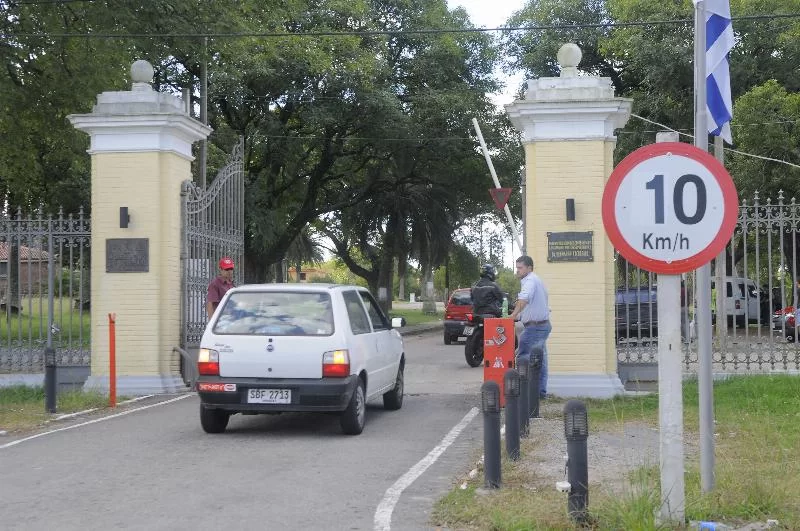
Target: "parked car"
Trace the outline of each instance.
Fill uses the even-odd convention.
[[[747,323],[767,322],[768,317],[764,310],[769,304],[765,305],[761,302],[769,299],[768,293],[761,290],[753,280],[742,277],[736,277],[726,276],[724,297],[725,311],[729,322],[736,321],[736,325],[743,326]],[[713,290],[716,284],[714,277],[710,282]],[[716,313],[712,313],[712,320],[716,322]]]
[[[449,345],[453,342],[464,336],[464,328],[468,323],[466,315],[472,312],[472,307],[471,288],[461,288],[453,291],[449,298],[445,308],[444,325],[444,344]]]
[[[789,306],[773,313],[772,326],[773,330],[783,335],[787,341],[792,342],[796,341],[797,329],[795,306]]]
[[[658,336],[658,324],[657,291],[655,285],[616,289],[615,296],[615,309],[616,331],[617,340],[628,338],[653,337]]]
[[[224,432],[232,414],[241,413],[248,414],[294,412],[335,412],[341,415],[341,428],[345,434],[360,434],[364,427],[366,401],[382,397],[385,409],[398,410],[403,404],[405,359],[403,339],[395,328],[404,325],[404,318],[388,319],[371,294],[362,287],[325,284],[266,284],[237,287],[228,291],[210,320],[202,337],[198,359],[197,391],[200,398],[200,419],[203,429],[210,434]]]

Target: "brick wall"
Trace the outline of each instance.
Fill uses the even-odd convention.
[[[616,373],[616,360],[613,328],[614,320],[613,288],[614,284],[613,249],[607,239],[602,225],[601,204],[604,185],[613,168],[613,141],[557,141],[526,144],[526,226],[527,248],[534,261],[535,270],[548,286],[553,331],[548,342],[549,371],[563,373]],[[547,262],[547,232],[568,232],[593,231],[593,262]],[[566,198],[575,198],[576,221],[566,221]]]
[[[92,156],[92,303],[91,308],[92,330],[92,376],[108,374],[108,313],[116,313],[116,350],[118,375],[153,375],[177,372],[178,359],[171,349],[179,344],[180,308],[180,231],[181,227],[180,188],[182,180],[190,177],[190,162],[172,153],[141,152],[137,153],[99,153]],[[106,238],[149,238],[149,271],[145,273],[106,273]],[[128,228],[119,228],[119,209],[127,205],[131,219]]]

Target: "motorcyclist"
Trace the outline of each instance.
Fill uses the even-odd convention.
[[[485,264],[481,267],[479,280],[472,287],[472,296],[473,312],[477,315],[487,315],[498,317],[502,316],[503,293],[495,282],[496,274],[496,270],[494,266],[490,264]]]

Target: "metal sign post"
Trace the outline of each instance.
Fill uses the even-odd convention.
[[[683,522],[685,517],[682,381],[682,345],[680,329],[681,274],[707,264],[724,248],[735,227],[738,210],[737,194],[730,176],[721,164],[706,152],[689,145],[676,142],[661,142],[635,150],[615,168],[605,187],[602,204],[603,223],[610,240],[626,260],[642,268],[659,274],[657,287],[659,364],[659,393],[661,476],[661,521]]]

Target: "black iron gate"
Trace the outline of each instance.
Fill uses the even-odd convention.
[[[243,277],[244,229],[244,189],[243,138],[234,148],[228,163],[219,172],[208,188],[203,188],[188,180],[182,185],[182,217],[183,221],[181,261],[182,265],[181,281],[182,299],[181,346],[186,351],[193,351],[198,347],[207,321],[205,305],[208,284],[217,273],[219,259],[224,256],[232,258],[236,264],[234,282],[238,284]]]

